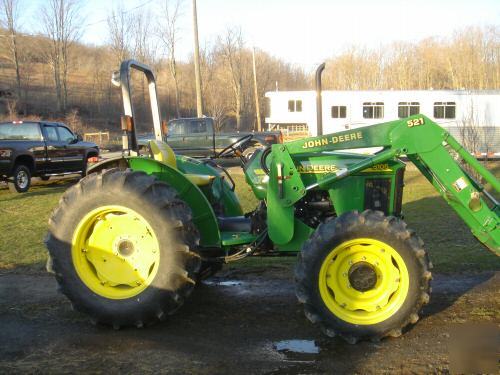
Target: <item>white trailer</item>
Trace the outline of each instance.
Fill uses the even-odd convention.
[[[322,91],[322,114],[324,134],[376,124],[406,117],[413,114],[422,113],[442,126],[473,152],[485,155],[500,156],[500,90],[483,90],[479,91],[459,90],[369,90],[365,91]],[[285,135],[292,135],[297,132],[302,135],[317,136],[316,91],[274,91],[266,93],[269,111],[265,120],[268,130],[282,130]]]

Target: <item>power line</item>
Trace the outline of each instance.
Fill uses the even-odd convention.
[[[132,11],[136,10],[145,6],[153,2],[155,0],[149,0],[137,6],[130,9],[121,11],[120,13],[122,14],[126,14]],[[86,24],[84,27],[87,27],[99,24],[107,21],[108,18],[104,18],[106,19],[101,19],[101,20]]]

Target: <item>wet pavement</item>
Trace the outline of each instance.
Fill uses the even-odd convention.
[[[0,373],[29,372],[55,373],[74,372],[107,373],[238,374],[395,373],[422,373],[447,372],[449,368],[448,343],[452,327],[458,324],[477,322],[488,322],[498,324],[500,273],[483,273],[467,275],[437,275],[434,280],[431,304],[425,309],[423,318],[414,328],[398,339],[387,339],[378,343],[366,342],[350,345],[340,340],[325,338],[319,330],[307,321],[295,297],[292,272],[287,268],[272,267],[268,269],[254,268],[223,271],[217,276],[203,282],[179,312],[164,323],[142,329],[130,328],[115,331],[106,327],[92,326],[85,316],[73,311],[65,298],[56,292],[56,282],[49,275],[0,274]]]

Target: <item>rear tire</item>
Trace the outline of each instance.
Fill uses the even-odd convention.
[[[30,187],[31,183],[31,173],[30,168],[23,164],[15,165],[14,171],[12,177],[12,181],[8,181],[8,187],[11,192],[23,193],[28,191]]]
[[[404,328],[418,321],[420,310],[429,300],[431,273],[429,272],[430,264],[423,248],[423,243],[413,232],[406,229],[406,224],[398,218],[384,216],[382,212],[368,210],[360,214],[356,212],[348,212],[335,219],[323,223],[303,246],[295,272],[296,286],[296,294],[300,302],[304,304],[305,315],[310,321],[319,325],[325,334],[331,337],[338,335],[350,343],[355,343],[362,338],[377,341],[386,336],[398,337]]]
[[[49,221],[49,232],[45,243],[51,256],[52,268],[61,290],[70,300],[75,309],[89,315],[93,322],[111,325],[115,328],[133,325],[140,327],[162,320],[180,308],[193,289],[201,261],[195,249],[199,241],[199,233],[192,222],[191,211],[187,204],[178,198],[175,190],[167,184],[143,172],[113,169],[89,175],[65,192]],[[144,282],[120,283],[112,280],[122,280],[127,272],[132,273],[131,267],[141,268],[144,262],[146,273]],[[85,220],[104,207],[111,207],[86,226]],[[109,270],[101,262],[101,258],[110,265],[117,265],[121,271],[116,271],[106,274]],[[135,214],[132,220],[120,225],[120,221],[127,217],[129,211]],[[115,228],[99,229],[99,224],[116,223]],[[140,224],[148,228],[142,235],[137,235]],[[133,243],[130,251],[122,242]],[[118,246],[105,246],[109,242]],[[149,263],[145,263],[145,259],[154,259]],[[123,214],[115,207],[122,207]],[[148,240],[140,240],[146,236]]]

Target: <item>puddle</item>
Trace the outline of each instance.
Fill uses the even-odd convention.
[[[290,353],[309,354],[319,354],[320,348],[316,344],[314,340],[299,340],[285,340],[274,343],[273,346],[277,351]]]
[[[221,281],[211,280],[206,280],[202,282],[207,285],[226,286],[239,286],[243,285],[243,282],[242,281],[232,280]]]

